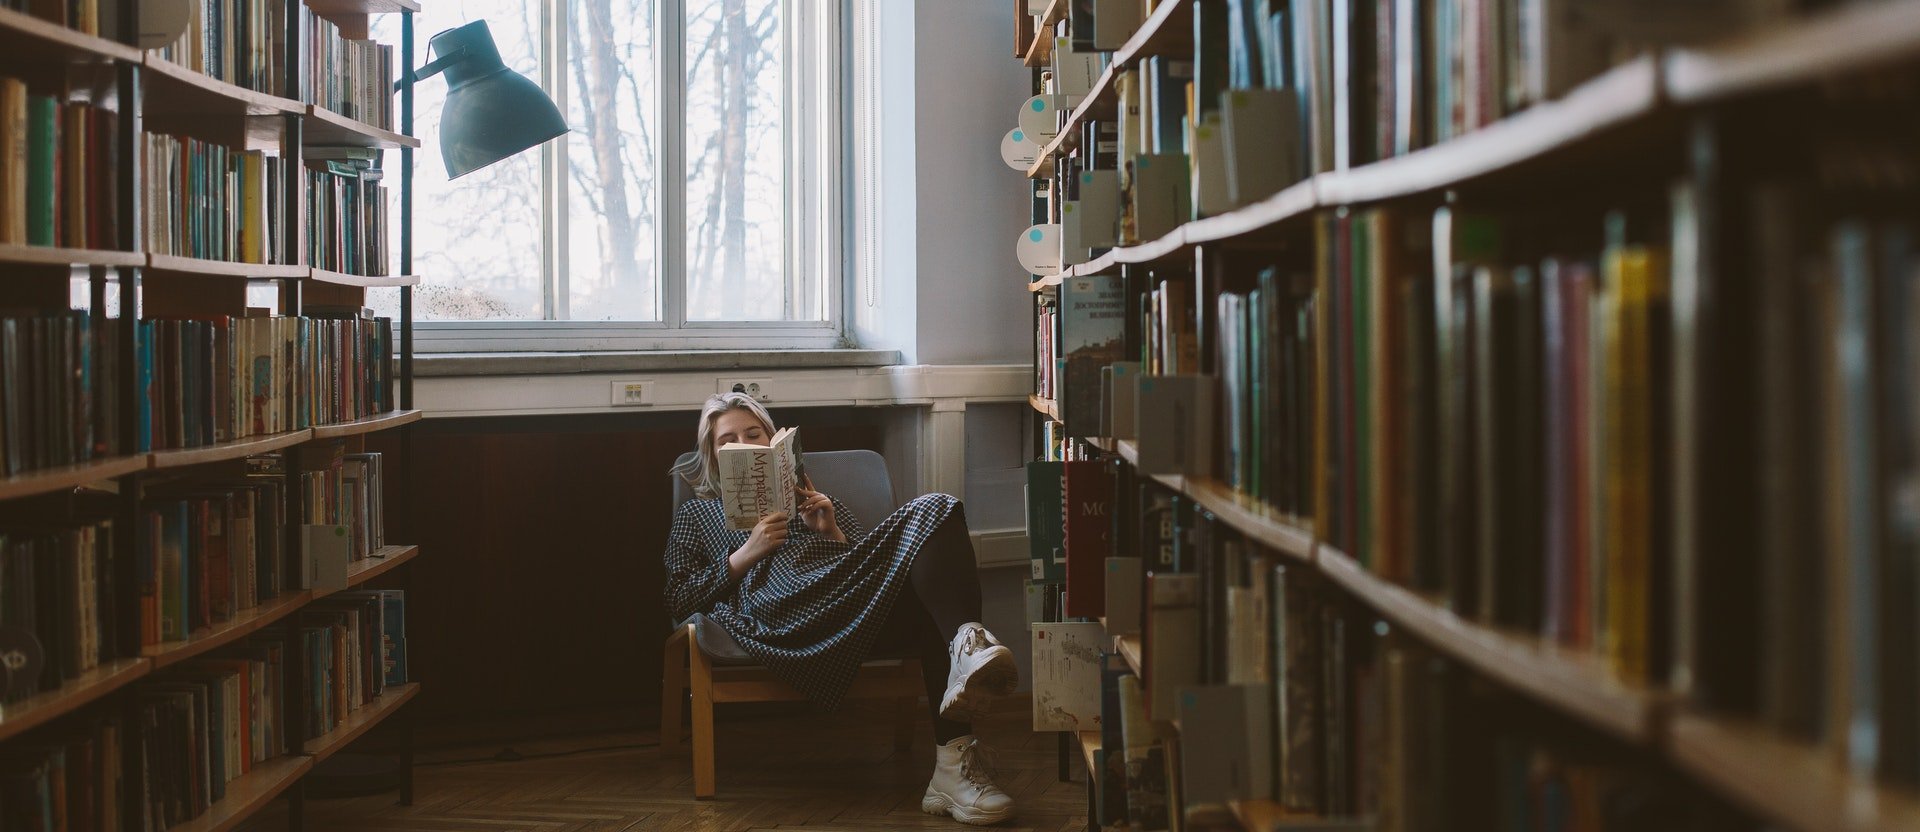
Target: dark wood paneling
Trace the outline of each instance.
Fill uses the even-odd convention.
[[[401,580],[409,592],[409,657],[412,673],[424,684],[415,708],[428,724],[473,724],[595,709],[656,706],[661,643],[666,629],[660,556],[670,520],[668,466],[693,444],[693,413],[428,421],[408,430],[369,438],[370,449],[389,451],[391,479],[395,514],[411,509],[409,536],[425,550]],[[773,414],[781,424],[804,426],[808,450],[879,448],[879,412],[855,409],[817,409]]]

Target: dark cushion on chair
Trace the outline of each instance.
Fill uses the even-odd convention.
[[[701,650],[717,665],[736,666],[748,666],[757,664],[721,626],[703,614],[696,613],[688,619],[694,629],[694,638]]]
[[[891,514],[896,507],[884,458],[870,450],[804,452],[803,458],[807,473],[816,488],[840,500],[864,526],[868,527]],[[750,666],[756,663],[721,626],[704,615],[696,613],[688,619],[694,626],[695,642],[717,665]],[[678,476],[670,475],[673,487],[673,509],[676,513],[683,503],[694,498],[691,486]],[[675,467],[693,458],[690,451],[679,458]],[[902,652],[896,656],[874,656],[874,658],[904,657],[908,653]]]

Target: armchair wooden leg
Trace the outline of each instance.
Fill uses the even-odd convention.
[[[663,648],[659,733],[659,743],[663,755],[677,754],[681,749],[684,704],[686,693],[691,632],[689,624],[678,629],[667,639]]]
[[[695,643],[690,642],[689,659],[691,681],[693,766],[695,797],[701,799],[712,798],[716,791],[715,762],[715,743],[713,719],[713,688],[712,665]]]

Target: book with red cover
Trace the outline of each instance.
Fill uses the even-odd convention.
[[[1064,464],[1064,495],[1066,503],[1065,541],[1067,593],[1065,614],[1069,617],[1098,617],[1104,613],[1105,583],[1105,560],[1112,550],[1110,514],[1114,490],[1113,475],[1104,463],[1097,461],[1069,461]]]

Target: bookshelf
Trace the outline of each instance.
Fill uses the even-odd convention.
[[[1816,224],[1831,221],[1841,234],[1795,250],[1803,257],[1842,251],[1856,214],[1871,213],[1840,199],[1840,207],[1806,210],[1790,199],[1768,203],[1774,214],[1749,214],[1749,191],[1799,182],[1790,171],[1813,169],[1815,152],[1833,153],[1814,138],[1799,138],[1766,154],[1765,164],[1754,162],[1741,149],[1746,127],[1766,120],[1756,113],[1806,114],[1780,117],[1845,125],[1823,124],[1830,132],[1891,130],[1893,120],[1857,114],[1845,108],[1855,102],[1844,89],[1908,89],[1915,71],[1920,71],[1920,1],[1825,3],[1811,11],[1787,3],[1776,16],[1726,25],[1674,42],[1648,41],[1632,50],[1616,50],[1605,63],[1551,93],[1503,99],[1496,94],[1459,106],[1483,108],[1478,115],[1452,111],[1455,122],[1445,128],[1420,121],[1411,145],[1383,149],[1366,143],[1387,140],[1366,131],[1363,122],[1377,112],[1363,108],[1382,103],[1369,96],[1406,94],[1402,79],[1368,88],[1370,52],[1339,71],[1351,71],[1354,87],[1335,87],[1325,102],[1313,98],[1322,91],[1305,89],[1299,167],[1288,183],[1226,210],[1198,211],[1137,241],[1082,253],[1085,262],[1025,282],[1056,328],[1035,341],[1060,351],[1037,359],[1057,361],[1051,399],[1032,398],[1038,442],[1049,458],[1117,464],[1121,484],[1102,506],[1124,514],[1133,495],[1152,488],[1179,499],[1204,520],[1175,533],[1182,541],[1197,541],[1203,587],[1210,564],[1237,552],[1250,564],[1284,566],[1291,580],[1304,580],[1316,608],[1336,607],[1354,628],[1378,622],[1370,647],[1341,649],[1378,663],[1391,654],[1395,661],[1441,663],[1476,685],[1474,696],[1461,700],[1514,702],[1541,715],[1535,733],[1506,741],[1536,744],[1536,752],[1560,760],[1567,742],[1605,749],[1611,767],[1628,775],[1671,770],[1683,773],[1673,796],[1709,816],[1802,829],[1909,829],[1920,823],[1920,778],[1908,758],[1917,750],[1906,738],[1908,721],[1920,721],[1903,686],[1911,659],[1860,658],[1862,621],[1875,623],[1882,639],[1917,639],[1919,625],[1855,615],[1848,621],[1822,624],[1824,642],[1805,649],[1829,664],[1796,672],[1827,688],[1821,695],[1842,697],[1842,707],[1859,708],[1843,699],[1853,685],[1881,687],[1876,712],[1853,724],[1856,739],[1848,740],[1845,715],[1823,714],[1827,736],[1817,740],[1762,722],[1754,697],[1785,696],[1770,691],[1756,693],[1727,680],[1745,680],[1741,673],[1773,673],[1771,645],[1786,644],[1763,626],[1730,631],[1716,613],[1727,604],[1706,584],[1738,562],[1698,541],[1727,539],[1721,522],[1756,523],[1752,516],[1694,514],[1722,497],[1710,488],[1705,497],[1688,496],[1695,476],[1715,483],[1754,475],[1721,473],[1714,465],[1744,464],[1742,472],[1784,463],[1750,463],[1738,455],[1718,457],[1718,463],[1688,461],[1737,440],[1717,438],[1717,422],[1690,428],[1698,413],[1737,413],[1740,410],[1693,411],[1695,400],[1715,405],[1717,392],[1694,395],[1688,385],[1719,383],[1729,349],[1765,340],[1746,334],[1748,327],[1773,326],[1783,315],[1752,299],[1751,290],[1733,289],[1712,268],[1751,268],[1733,235],[1799,232],[1800,226],[1751,227],[1787,207],[1797,209],[1791,218],[1807,224],[1808,234],[1829,230]],[[1452,281],[1455,303],[1483,303],[1506,269],[1531,268],[1531,279],[1546,284],[1542,269],[1574,263],[1594,250],[1594,299],[1625,292],[1619,282],[1636,279],[1632,274],[1605,271],[1615,253],[1643,247],[1674,260],[1657,262],[1661,280],[1673,280],[1672,306],[1660,295],[1649,319],[1664,338],[1647,370],[1631,370],[1617,377],[1646,387],[1582,386],[1613,359],[1597,352],[1572,359],[1537,346],[1544,343],[1537,331],[1519,343],[1538,349],[1541,366],[1509,376],[1490,364],[1439,364],[1439,372],[1462,372],[1476,384],[1507,384],[1510,377],[1545,386],[1503,395],[1571,396],[1564,391],[1578,388],[1586,406],[1635,408],[1642,388],[1677,397],[1648,409],[1652,427],[1662,433],[1648,446],[1679,461],[1641,473],[1657,488],[1652,510],[1666,524],[1656,527],[1613,525],[1626,515],[1584,514],[1623,502],[1620,496],[1581,497],[1593,502],[1552,509],[1548,502],[1550,477],[1568,476],[1565,459],[1539,461],[1538,480],[1511,479],[1513,469],[1488,468],[1501,458],[1497,451],[1461,462],[1442,462],[1441,442],[1415,430],[1419,415],[1448,416],[1418,403],[1415,397],[1451,395],[1441,384],[1455,384],[1444,376],[1422,376],[1419,384],[1434,385],[1438,393],[1388,385],[1402,384],[1418,361],[1485,361],[1475,351],[1490,348],[1460,341],[1455,353],[1466,358],[1436,359],[1404,346],[1411,340],[1424,350],[1455,336],[1405,328],[1432,324],[1406,318],[1418,309],[1430,287]],[[1207,476],[1125,473],[1139,467],[1142,447],[1169,442],[1170,431],[1138,428],[1145,436],[1116,438],[1084,436],[1087,424],[1056,424],[1072,412],[1095,418],[1092,410],[1075,410],[1072,318],[1053,311],[1066,306],[1071,284],[1081,278],[1101,278],[1088,292],[1117,292],[1128,321],[1110,335],[1124,342],[1118,353],[1096,354],[1096,363],[1141,357],[1142,365],[1177,359],[1171,354],[1173,334],[1196,340],[1198,362],[1180,356],[1180,371],[1216,379],[1215,421],[1181,426],[1208,436]],[[1092,155],[1086,132],[1130,117],[1119,112],[1121,92],[1153,72],[1166,72],[1168,58],[1195,63],[1184,70],[1200,75],[1209,60],[1241,61],[1240,44],[1230,43],[1224,29],[1213,30],[1220,40],[1203,36],[1207,26],[1224,26],[1218,16],[1243,5],[1224,0],[1163,0],[1150,6],[1141,26],[1122,48],[1101,54],[1103,68],[1026,173],[1039,189],[1029,207],[1033,224],[1062,222],[1061,203],[1073,199],[1076,188],[1067,185],[1084,171],[1121,168],[1123,210],[1136,210],[1139,198],[1125,186],[1128,145],[1123,137],[1118,164]],[[1270,480],[1248,480],[1272,469],[1234,468],[1237,453],[1260,449],[1231,442],[1251,442],[1259,427],[1237,425],[1226,412],[1238,385],[1279,376],[1272,364],[1236,368],[1230,361],[1262,360],[1254,288],[1273,296],[1279,287],[1315,298],[1306,344],[1313,361],[1294,370],[1312,392],[1300,411],[1284,417],[1311,425],[1311,457],[1291,462],[1290,472],[1311,471],[1306,512],[1277,510]],[[1540,482],[1539,496],[1513,503],[1536,508],[1511,508],[1505,502],[1474,516],[1476,545],[1468,565],[1484,574],[1492,564],[1502,565],[1496,575],[1523,574],[1498,581],[1552,581],[1540,593],[1550,599],[1510,608],[1512,593],[1503,582],[1481,584],[1482,599],[1450,582],[1452,573],[1420,572],[1422,569],[1461,568],[1432,554],[1444,547],[1432,537],[1433,522],[1408,512],[1435,511],[1443,520],[1454,503],[1434,500],[1445,488],[1483,489],[1479,494],[1519,497],[1498,488],[1508,482]],[[1847,548],[1869,532],[1829,539],[1832,525],[1813,533],[1810,572],[1827,585],[1822,603],[1847,608],[1847,598],[1868,597],[1868,605],[1897,605],[1868,615],[1898,615],[1907,608],[1906,589],[1889,590],[1864,576],[1901,568],[1901,555]],[[1553,559],[1582,551],[1592,569],[1640,568],[1629,560],[1624,567],[1601,558],[1614,557],[1613,550],[1563,543],[1573,533],[1553,530],[1544,525],[1553,518],[1582,517],[1599,534],[1634,536],[1646,529],[1651,554],[1646,568],[1657,572],[1548,572],[1573,568]],[[1838,434],[1821,420],[1841,418],[1824,410],[1797,422],[1793,440],[1814,445],[1807,458],[1823,472],[1853,470],[1836,436],[1872,431],[1876,437],[1891,437],[1890,428],[1875,420],[1850,423]],[[1267,795],[1232,802],[1234,821],[1243,829],[1336,828],[1351,816],[1343,810],[1329,814],[1289,810],[1288,804]],[[1484,214],[1498,220],[1504,250],[1490,258],[1468,263],[1456,247],[1436,274],[1434,245],[1462,246],[1463,236],[1444,236],[1441,221]],[[1141,106],[1146,131],[1163,144],[1179,136],[1175,149],[1151,152],[1182,154],[1196,138],[1195,115],[1189,111],[1203,82],[1172,69],[1172,78],[1189,94],[1184,104],[1164,96],[1158,102],[1182,120],[1181,134],[1154,123],[1154,115]],[[1525,412],[1520,428],[1542,432],[1525,442],[1565,442],[1568,435],[1598,437],[1594,442],[1621,441],[1610,433],[1613,415],[1583,422],[1577,413],[1569,428],[1548,420],[1546,406]],[[1394,49],[1403,33],[1384,33],[1374,42],[1370,28],[1380,22],[1371,16],[1341,17],[1334,26],[1355,26],[1353,43],[1324,43],[1329,52],[1287,70],[1317,73],[1328,71],[1313,60],[1351,60],[1341,52],[1365,47],[1368,50]],[[1142,655],[1139,635],[1111,638],[1112,650],[1146,681],[1155,671],[1152,655]],[[1902,367],[1893,353],[1875,353],[1874,374],[1860,382],[1870,396],[1885,388],[1900,390],[1899,376],[1884,376],[1881,363]],[[1901,337],[1906,328],[1919,327],[1905,312],[1874,315],[1871,338]],[[1063,19],[1034,19],[1036,44],[1099,10],[1073,7]],[[1734,581],[1727,594],[1754,593],[1733,608],[1748,616],[1768,598],[1758,595],[1766,575]],[[1822,323],[1801,337],[1820,350],[1832,349],[1818,339],[1851,337],[1855,323]],[[1564,255],[1556,236],[1576,217],[1587,224],[1576,231],[1595,241]],[[1420,280],[1414,286],[1411,305],[1389,310],[1381,300],[1409,280],[1392,271],[1398,268]],[[1868,762],[1848,762],[1849,743],[1859,743],[1857,731],[1884,733],[1886,739],[1868,745]],[[1434,466],[1463,464],[1477,480],[1417,480],[1405,477],[1433,475]],[[1877,199],[1883,190],[1911,200],[1911,177],[1902,180],[1901,191],[1879,181],[1847,182]],[[1607,465],[1611,456],[1635,453],[1625,444],[1579,446],[1596,455],[1582,465]],[[1671,587],[1653,585],[1643,601],[1595,601],[1598,586],[1611,598],[1634,597],[1654,574],[1680,582]],[[1607,338],[1614,311],[1591,308],[1589,338]],[[1503,321],[1476,310],[1473,327],[1488,327],[1491,334],[1475,338],[1513,337]],[[1473,9],[1472,15],[1508,12],[1515,3],[1462,0],[1450,5]],[[1425,235],[1429,217],[1435,232],[1417,244],[1387,242],[1404,227]],[[1148,556],[1150,540],[1126,541],[1106,554]],[[1225,579],[1235,589],[1267,593],[1260,582],[1267,579],[1239,575]],[[1530,548],[1503,550],[1500,534],[1519,534]],[[1370,664],[1366,685],[1385,685],[1382,664]],[[1084,324],[1090,331],[1083,345],[1107,338],[1105,325]],[[1161,724],[1187,743],[1197,742],[1175,720]],[[1210,688],[1226,682],[1206,671],[1192,683]],[[1823,193],[1808,183],[1791,192],[1796,198],[1813,198]],[[1633,227],[1629,237],[1608,237],[1600,244],[1603,214],[1610,233]],[[1778,382],[1779,374],[1740,383],[1759,389]],[[1375,4],[1330,3],[1372,16]],[[1837,509],[1809,504],[1802,510],[1813,519]],[[1223,636],[1242,621],[1202,625]],[[1161,333],[1170,314],[1188,329]],[[1210,635],[1191,646],[1210,653],[1216,648]],[[1466,404],[1467,412],[1497,412],[1492,404]],[[1146,535],[1116,522],[1114,536]],[[1339,107],[1356,106],[1350,122],[1341,122]],[[1819,156],[1821,165],[1845,165],[1839,156]],[[1816,373],[1836,373],[1817,365],[1832,353],[1816,353]],[[1206,616],[1218,601],[1203,598],[1198,605]],[[1492,497],[1471,495],[1461,505],[1474,506]],[[1087,303],[1102,303],[1109,295],[1079,295]],[[1497,417],[1465,427],[1485,432]],[[1240,331],[1224,319],[1232,311],[1241,317]],[[1787,592],[1805,593],[1808,586],[1786,582]],[[1817,293],[1803,303],[1837,302]],[[1506,572],[1510,562],[1538,572]],[[1152,581],[1143,589],[1143,608],[1154,591]],[[1858,146],[1839,143],[1840,150],[1868,154]],[[1060,589],[1070,595],[1074,566]],[[1878,281],[1875,265],[1856,266]],[[1505,439],[1503,428],[1478,435]],[[1168,743],[1168,755],[1177,755],[1180,741]],[[1162,294],[1170,283],[1186,294]],[[1200,164],[1182,157],[1199,178]],[[1512,86],[1490,88],[1517,97]],[[1435,87],[1416,87],[1419,95],[1433,94]],[[1215,89],[1234,88],[1217,76]],[[1746,658],[1747,643],[1763,645]],[[1832,654],[1852,664],[1839,669]],[[1899,274],[1901,260],[1884,267]],[[1835,682],[1828,674],[1856,674]],[[1894,437],[1876,439],[1904,448]],[[1074,551],[1069,527],[1065,551]],[[1036,73],[1036,92],[1056,92],[1043,88]],[[1279,280],[1255,276],[1277,271]],[[1479,94],[1469,85],[1455,93]],[[1467,74],[1508,70],[1467,69]],[[1887,463],[1906,471],[1907,461]],[[1403,459],[1419,455],[1423,461],[1407,463]],[[1883,233],[1905,233],[1906,225]],[[1242,405],[1256,412],[1265,404]],[[1331,142],[1325,158],[1315,156]],[[1330,37],[1320,30],[1307,38]],[[1564,366],[1562,360],[1591,362]],[[1382,116],[1381,123],[1392,125],[1392,116]]]
[[[307,713],[308,688],[339,692],[330,657],[344,650],[377,666],[382,622],[398,614],[382,587],[403,586],[420,547],[380,537],[387,524],[405,532],[399,477],[382,476],[410,447],[408,428],[425,415],[412,405],[412,175],[411,96],[380,100],[393,79],[338,79],[370,100],[329,108],[326,95],[304,93],[310,41],[333,30],[366,33],[369,14],[401,13],[404,44],[391,48],[393,72],[412,62],[414,0],[247,0],[260,36],[295,45],[282,65],[237,60],[225,67],[194,52],[265,58],[241,33],[194,33],[178,50],[137,48],[138,3],[106,0],[122,30],[88,35],[59,21],[0,8],[0,77],[54,117],[31,128],[63,136],[47,202],[0,206],[0,217],[27,216],[28,237],[0,228],[0,289],[11,312],[0,332],[0,464],[0,526],[9,532],[0,575],[35,577],[30,596],[61,610],[23,621],[47,649],[49,666],[37,693],[0,705],[0,745],[11,789],[51,788],[40,754],[113,741],[122,803],[85,809],[141,816],[172,781],[146,766],[174,760],[195,701],[214,712],[216,687],[254,679],[255,719],[270,705],[282,735],[252,734],[282,748],[226,783],[225,796],[195,810],[190,797],[171,801],[187,812],[156,823],[172,830],[235,830],[279,795],[296,794],[317,763],[386,724],[405,748],[403,799],[410,799],[411,727],[402,715],[421,690],[417,678],[391,686],[347,714]],[[308,238],[324,230],[306,214],[311,181],[361,199],[399,202],[399,210],[352,228],[359,257],[334,257],[376,277],[316,267],[307,260]],[[337,526],[348,593],[306,588],[303,557],[329,557],[306,548],[303,523]],[[310,170],[323,146],[386,151]],[[90,15],[93,3],[35,5],[35,13]],[[365,454],[378,434],[397,434],[398,455]],[[28,365],[11,350],[37,359],[35,387],[8,375]],[[364,309],[398,295],[400,315],[390,320]],[[24,556],[62,569],[19,572]],[[53,162],[29,154],[34,175]],[[31,519],[37,538],[15,533]]]

